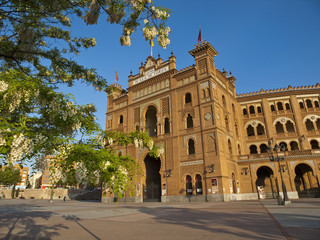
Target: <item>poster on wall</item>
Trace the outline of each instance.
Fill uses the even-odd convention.
[[[219,193],[218,188],[218,182],[217,178],[211,178],[212,192],[212,194],[216,194]]]

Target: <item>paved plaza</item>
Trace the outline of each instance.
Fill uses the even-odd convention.
[[[78,240],[85,239],[106,239],[110,240],[135,239],[213,239],[221,240],[226,239],[298,239],[305,240],[320,239],[320,199],[307,199],[293,200],[291,205],[285,206],[279,206],[275,200],[224,202],[184,203],[107,203],[76,201],[65,201],[57,200],[50,204],[47,200],[26,200],[0,200],[0,239],[74,239]]]

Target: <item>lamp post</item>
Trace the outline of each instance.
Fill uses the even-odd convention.
[[[276,157],[273,156],[273,154],[269,157],[270,161],[277,161],[278,163],[281,179],[283,194],[283,201],[278,201],[279,205],[286,205],[291,204],[291,202],[288,196],[286,187],[283,179],[282,170],[280,163],[280,160],[284,160],[284,157],[279,157],[278,152],[279,150],[283,150],[283,152],[286,148],[287,147],[283,145],[281,146],[280,147],[277,143],[273,148],[269,147],[269,150],[276,153]],[[279,195],[278,197],[280,197]]]

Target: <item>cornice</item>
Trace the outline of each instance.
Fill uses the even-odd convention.
[[[237,94],[236,99],[252,96],[265,95],[276,93],[283,93],[295,91],[312,90],[319,89],[320,91],[320,84],[318,83],[315,85],[307,86],[303,86],[293,87],[289,85],[287,88],[273,89],[266,90],[262,89],[260,91],[245,93],[241,94]]]

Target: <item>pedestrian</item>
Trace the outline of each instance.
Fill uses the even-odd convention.
[[[64,196],[63,200],[65,203],[66,199],[66,196]]]

